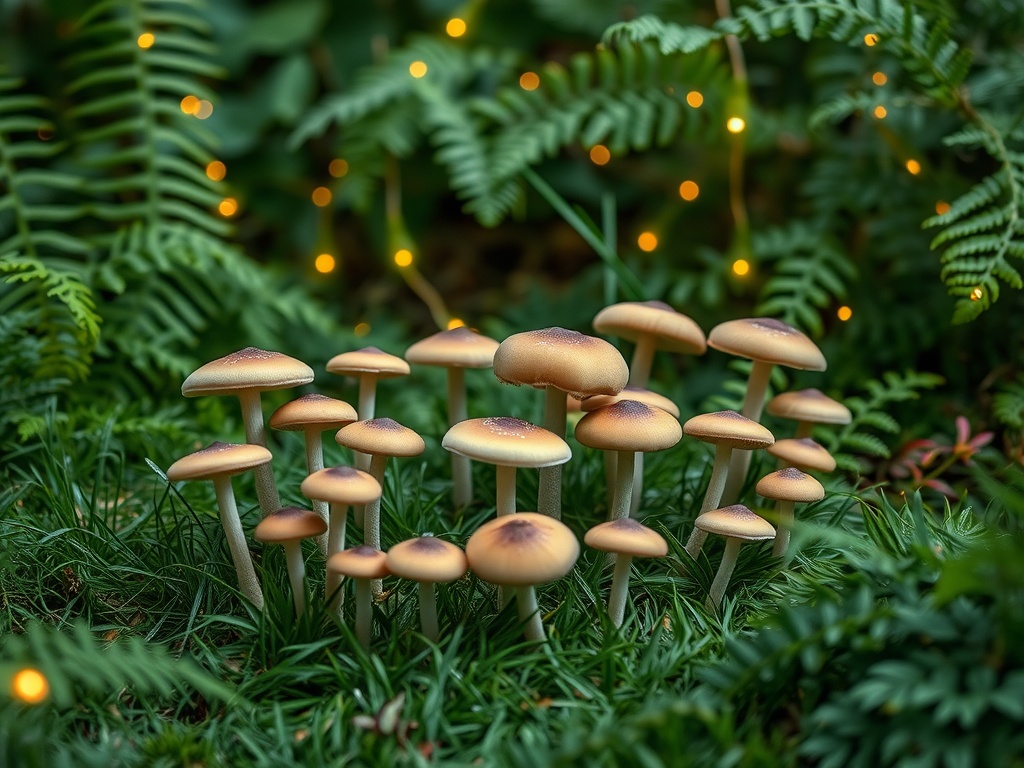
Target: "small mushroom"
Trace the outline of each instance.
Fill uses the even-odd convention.
[[[327,525],[316,512],[299,507],[289,506],[280,509],[263,519],[257,526],[254,532],[254,538],[261,543],[280,543],[285,551],[288,576],[292,588],[295,608],[297,617],[301,617],[305,609],[305,588],[304,584],[305,570],[301,547],[301,540],[319,536],[326,531]]]
[[[525,636],[530,640],[541,640],[545,638],[534,587],[564,577],[571,569],[579,556],[579,543],[570,529],[560,522],[548,516],[532,512],[520,512],[494,519],[482,525],[467,541],[466,554],[470,567],[482,580],[498,585],[516,587],[519,616],[524,625]]]
[[[740,547],[744,541],[760,541],[774,539],[775,530],[770,523],[754,513],[746,506],[737,504],[703,513],[697,518],[696,525],[704,531],[726,537],[726,545],[720,565],[710,589],[706,605],[709,609],[716,609],[720,606],[730,579],[735,567]]]
[[[389,574],[386,562],[386,554],[372,546],[361,545],[332,555],[327,562],[328,571],[353,578],[355,582],[356,620],[356,636],[362,646],[368,650],[370,645],[372,622],[372,604],[371,583]]]
[[[435,583],[455,581],[465,575],[469,564],[464,551],[455,545],[428,534],[393,545],[388,551],[386,564],[390,573],[401,578],[417,582],[419,587],[419,606],[421,626],[424,635],[436,643],[439,636],[435,589]]]
[[[814,423],[843,425],[851,423],[852,414],[846,406],[814,388],[786,392],[777,395],[768,402],[766,409],[770,415],[797,421],[798,425],[794,437],[799,438],[810,437]]]
[[[825,448],[811,438],[788,438],[779,440],[766,451],[780,460],[780,469],[788,466],[792,466],[803,471],[817,471],[829,473],[836,469],[836,462],[834,458]]]
[[[794,523],[794,503],[799,502],[812,502],[824,499],[824,488],[815,478],[793,467],[789,467],[769,474],[759,480],[755,489],[758,494],[766,498],[778,501],[778,531],[773,549],[773,556],[780,557],[785,554]]]
[[[584,539],[585,544],[595,549],[615,554],[615,565],[608,603],[609,616],[614,626],[619,627],[623,621],[632,561],[633,557],[664,557],[668,551],[667,542],[656,532],[629,517],[623,517],[599,524],[586,532]]]

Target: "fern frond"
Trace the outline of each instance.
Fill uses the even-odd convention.
[[[1024,376],[1019,376],[1016,380],[1004,386],[993,398],[993,414],[1000,423],[1014,429],[1024,429]]]

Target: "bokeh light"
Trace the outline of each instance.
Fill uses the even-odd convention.
[[[349,170],[349,165],[347,161],[341,158],[336,158],[331,161],[328,168],[330,175],[335,178],[340,178],[346,176]]]
[[[195,115],[199,108],[200,104],[200,99],[193,95],[187,95],[180,101],[180,108],[183,113],[190,115]]]
[[[983,296],[983,290],[980,286],[976,286],[972,291],[969,298],[973,301],[979,301]]]
[[[746,260],[741,258],[734,261],[732,265],[732,270],[734,274],[741,277],[750,273],[750,263]]]
[[[876,119],[884,119],[887,115],[887,111],[885,107],[881,105],[877,105],[873,110],[873,114]]]
[[[399,249],[394,255],[394,261],[396,265],[402,268],[409,267],[413,262],[413,253],[408,249]]]
[[[336,263],[334,256],[328,253],[322,253],[316,257],[314,264],[316,270],[322,274],[326,274],[331,272],[335,269]]]
[[[913,175],[917,175],[921,172],[922,168],[920,162],[915,159],[908,159],[905,164],[906,169],[909,173]]]
[[[218,206],[218,210],[221,215],[225,217],[233,217],[237,212],[239,207],[236,199],[229,197],[223,199]]]
[[[652,252],[658,247],[658,237],[652,232],[646,231],[639,235],[637,242],[640,249],[646,252]]]
[[[409,66],[409,71],[412,77],[417,78],[422,78],[427,74],[428,68],[426,63],[422,61],[414,61]]]
[[[447,34],[453,38],[458,38],[464,35],[467,30],[467,24],[463,19],[456,17],[448,21],[445,28]]]
[[[360,322],[355,325],[353,332],[355,336],[359,337],[365,336],[370,333],[371,328],[370,324],[366,322]]]
[[[17,672],[12,679],[11,686],[12,696],[26,704],[38,704],[45,700],[49,693],[49,685],[45,676],[39,671],[33,668],[24,668]]]
[[[737,116],[733,116],[728,119],[726,126],[728,131],[735,134],[740,133],[745,130],[746,124],[744,119]]]
[[[331,203],[333,196],[331,190],[323,185],[314,189],[311,195],[312,202],[319,207],[325,207]]]
[[[879,38],[877,34],[869,33],[864,36],[863,40],[865,45],[869,47],[873,47],[879,42]]]
[[[888,79],[886,74],[880,71],[876,71],[872,76],[872,82],[878,86],[882,86],[886,84]]]
[[[950,203],[943,200],[938,200],[935,205],[935,211],[937,215],[944,215],[950,211],[951,207]]]
[[[590,161],[599,166],[607,165],[611,158],[611,154],[606,146],[598,144],[591,148],[589,152]]]
[[[693,108],[698,108],[702,106],[704,98],[701,92],[694,90],[687,93],[686,97],[686,101],[689,106]]]
[[[137,41],[139,48],[144,49],[149,49],[155,44],[155,34],[148,32],[144,32],[138,36]]]
[[[685,201],[693,201],[698,197],[700,190],[698,184],[691,180],[686,180],[681,183],[679,189],[679,196]]]
[[[453,318],[449,319],[447,323],[447,329],[451,330],[465,326],[465,322],[459,318]]]
[[[519,79],[520,86],[523,90],[532,91],[538,88],[540,84],[540,78],[535,72],[529,71],[522,74]]]
[[[851,319],[853,313],[851,307],[844,305],[838,308],[837,312],[837,316],[840,321],[845,322]]]
[[[215,160],[208,163],[206,167],[205,172],[208,178],[214,181],[220,181],[224,179],[226,175],[226,165],[221,161]]]
[[[212,103],[205,99],[198,101],[198,105],[192,113],[198,119],[204,120],[213,115],[213,107]]]

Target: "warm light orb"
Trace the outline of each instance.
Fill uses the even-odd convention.
[[[686,101],[689,106],[693,108],[699,108],[703,103],[704,99],[703,95],[698,91],[694,90],[687,93],[686,97]]]
[[[886,74],[880,71],[876,71],[872,76],[872,82],[877,86],[882,86],[886,84],[888,79]]]
[[[325,207],[331,203],[333,196],[331,190],[323,186],[321,186],[314,189],[311,195],[312,202],[319,207]]]
[[[972,291],[969,298],[973,301],[979,301],[983,296],[983,290],[980,286],[976,286]]]
[[[746,260],[741,258],[734,261],[732,265],[732,270],[734,274],[741,277],[747,275],[750,271],[750,263]]]
[[[190,115],[195,115],[200,105],[200,101],[199,98],[193,95],[187,95],[180,101],[180,108],[183,113]]]
[[[214,181],[220,181],[224,179],[226,175],[226,167],[224,163],[218,160],[214,160],[207,164],[205,171],[208,178]]]
[[[535,72],[529,71],[522,74],[519,79],[520,86],[523,90],[532,91],[538,88],[540,84],[540,78]]]
[[[606,146],[598,144],[591,148],[589,154],[590,159],[595,165],[602,166],[608,163],[611,158],[611,154]]]
[[[335,269],[336,261],[332,255],[328,253],[322,253],[316,257],[314,264],[316,270],[321,273],[326,274],[331,272]]]
[[[413,263],[413,253],[408,249],[399,249],[394,255],[394,261],[396,265],[403,268],[408,267]]]
[[[422,61],[414,61],[409,66],[409,71],[411,76],[418,79],[423,77],[427,74],[428,68],[426,63]]]
[[[938,200],[935,205],[935,210],[936,214],[940,216],[944,215],[950,211],[951,205],[947,202],[942,200]]]
[[[879,42],[879,38],[877,34],[869,33],[864,36],[863,40],[865,45],[869,47],[873,47]]]
[[[221,201],[218,206],[218,210],[221,215],[225,217],[230,217],[235,215],[238,210],[238,204],[236,199],[229,197]]]
[[[726,126],[728,131],[735,134],[741,133],[745,129],[746,125],[745,121],[742,117],[734,116],[728,119]]]
[[[908,159],[905,164],[906,170],[912,175],[917,175],[921,172],[922,168],[920,162],[914,159]]]
[[[447,323],[447,330],[453,330],[461,327],[465,327],[465,322],[458,318],[451,318]]]
[[[349,165],[347,161],[341,158],[336,158],[330,162],[328,169],[331,176],[335,178],[340,178],[345,176],[349,170]]]
[[[679,196],[685,201],[694,201],[698,196],[700,191],[697,183],[691,180],[686,180],[681,183],[679,189]]]
[[[837,316],[840,321],[845,322],[851,319],[853,313],[851,307],[844,305],[838,308],[837,312]]]
[[[195,110],[191,113],[198,119],[204,120],[210,117],[213,113],[213,107],[212,103],[205,99],[203,100],[199,100]]]
[[[453,38],[458,38],[464,35],[467,30],[467,24],[463,19],[456,17],[448,21],[445,28],[447,34]]]
[[[366,322],[360,322],[355,325],[353,332],[355,336],[359,337],[365,336],[370,332],[371,328],[370,324]]]
[[[138,47],[142,49],[149,49],[155,44],[155,34],[148,32],[144,32],[138,36],[137,41]]]
[[[639,248],[646,252],[652,252],[658,247],[658,241],[657,236],[653,233],[648,231],[640,234],[637,241]]]
[[[27,704],[38,704],[45,700],[49,693],[49,685],[45,676],[39,671],[33,668],[24,668],[15,674],[11,683],[11,692],[15,698]]]

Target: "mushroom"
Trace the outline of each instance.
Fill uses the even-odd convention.
[[[323,431],[338,429],[357,420],[356,411],[346,402],[315,393],[305,395],[278,408],[271,416],[269,424],[272,429],[303,432],[306,450],[307,472],[312,474],[324,468],[322,436]],[[327,524],[329,511],[327,502],[313,498],[313,509]],[[328,554],[326,534],[316,540],[322,555]]]
[[[386,564],[390,573],[404,579],[419,582],[419,604],[421,628],[424,635],[434,642],[438,640],[439,632],[434,585],[439,582],[455,581],[465,575],[469,564],[464,551],[455,545],[429,535],[425,535],[394,545],[388,550]]]
[[[461,325],[457,328],[440,332],[415,343],[406,350],[405,359],[410,363],[445,367],[447,371],[447,382],[449,427],[468,418],[464,374],[466,368],[491,368],[498,342]],[[452,463],[454,504],[457,508],[467,506],[472,500],[472,482],[469,459],[453,452]]]
[[[534,586],[564,577],[571,569],[579,556],[579,543],[571,530],[559,521],[548,516],[532,512],[521,512],[494,519],[482,525],[469,539],[466,546],[466,554],[470,567],[482,580],[501,586],[516,587],[519,617],[524,624],[524,633],[528,640],[543,640],[545,636],[540,616]]]
[[[239,398],[243,413],[247,443],[267,447],[260,395],[262,391],[290,388],[311,382],[315,375],[309,366],[289,356],[252,347],[248,347],[201,366],[186,378],[180,390],[185,397],[213,395],[233,395]],[[272,469],[268,462],[255,468],[256,489],[263,517],[281,507]]]
[[[788,324],[773,318],[747,318],[728,321],[715,326],[709,334],[707,342],[710,347],[730,354],[751,359],[753,364],[751,369],[741,414],[757,422],[762,411],[772,368],[776,364],[804,370],[824,371],[827,364],[819,348],[805,335]],[[732,456],[723,498],[730,501],[738,497],[750,463],[750,452],[738,449]]]
[[[629,517],[623,517],[596,525],[585,533],[584,541],[586,545],[604,552],[615,553],[615,565],[608,603],[609,616],[614,626],[619,627],[623,621],[632,561],[633,557],[662,557],[667,555],[668,549],[665,539],[654,531]]]
[[[261,543],[280,543],[285,551],[288,576],[292,588],[295,608],[297,617],[301,617],[305,609],[305,588],[304,584],[305,570],[301,547],[301,540],[319,536],[327,530],[327,524],[317,513],[300,507],[288,506],[280,509],[263,519],[257,526],[254,532],[254,538]]]
[[[529,385],[546,391],[544,427],[560,437],[565,437],[566,423],[567,393],[581,399],[600,394],[615,394],[623,389],[628,380],[628,368],[620,353],[609,342],[559,327],[514,334],[500,344],[494,356],[494,373],[501,382],[517,385]],[[538,496],[538,512],[561,519],[561,470],[558,465],[541,469]]]
[[[329,527],[327,549],[328,557],[345,549],[347,509],[349,505],[366,505],[380,498],[382,491],[380,483],[369,474],[351,467],[339,466],[318,471],[308,476],[301,484],[301,493],[315,502],[319,501],[330,504]],[[339,591],[340,577],[328,570],[325,585],[325,597],[331,598],[330,607],[340,615],[343,605],[343,592]]]
[[[836,469],[836,462],[834,458],[825,448],[811,438],[788,438],[777,441],[766,450],[780,460],[780,469],[790,465],[804,471],[817,471],[829,473]]]
[[[378,580],[389,574],[386,563],[387,558],[385,553],[374,547],[365,544],[333,554],[327,561],[327,571],[355,579],[356,619],[356,636],[363,647],[368,650],[370,645],[372,622],[372,607],[371,584],[373,580]]]
[[[735,449],[749,450],[765,448],[774,443],[774,438],[770,431],[758,423],[735,412],[727,410],[692,417],[683,426],[683,432],[689,436],[717,446],[711,474],[700,512],[705,513],[719,506],[731,467],[730,458]],[[696,559],[706,538],[706,532],[695,526],[685,548],[688,554]]]
[[[562,438],[540,427],[514,417],[487,417],[462,421],[451,427],[442,439],[442,446],[449,451],[471,459],[496,465],[497,477],[496,516],[510,515],[516,512],[516,467],[541,468],[566,463],[571,457],[571,449]]]
[[[851,423],[852,414],[846,406],[814,388],[786,392],[777,395],[768,402],[766,409],[770,415],[798,421],[794,437],[799,438],[810,437],[814,423],[844,425]]]
[[[758,494],[766,498],[778,501],[778,531],[772,552],[773,556],[781,557],[787,549],[794,522],[794,503],[818,501],[824,498],[824,489],[816,479],[794,467],[790,467],[772,472],[759,480],[755,489]]]
[[[706,605],[709,609],[716,609],[720,606],[726,589],[735,567],[740,547],[744,541],[760,541],[774,539],[775,530],[768,521],[755,514],[746,506],[737,504],[705,512],[697,518],[696,525],[704,531],[726,537],[726,545],[720,565],[710,589]]]
[[[629,517],[634,476],[634,453],[664,450],[673,446],[680,440],[682,433],[678,420],[666,411],[634,400],[623,400],[587,413],[576,426],[575,433],[576,440],[586,446],[617,453],[617,469],[612,507],[609,511],[609,520]]]
[[[263,610],[264,599],[258,578],[255,572],[241,523],[231,484],[230,477],[269,463],[273,457],[265,447],[255,445],[214,442],[209,446],[182,458],[173,463],[166,472],[168,479],[175,482],[183,480],[212,480],[215,488],[222,525],[237,576],[240,593],[257,608]]]
[[[655,350],[660,349],[690,355],[703,355],[706,351],[706,340],[703,331],[691,318],[674,310],[670,305],[659,301],[623,302],[604,307],[594,318],[593,327],[598,333],[617,336],[636,343],[629,371],[629,386],[643,389],[648,383]]]

